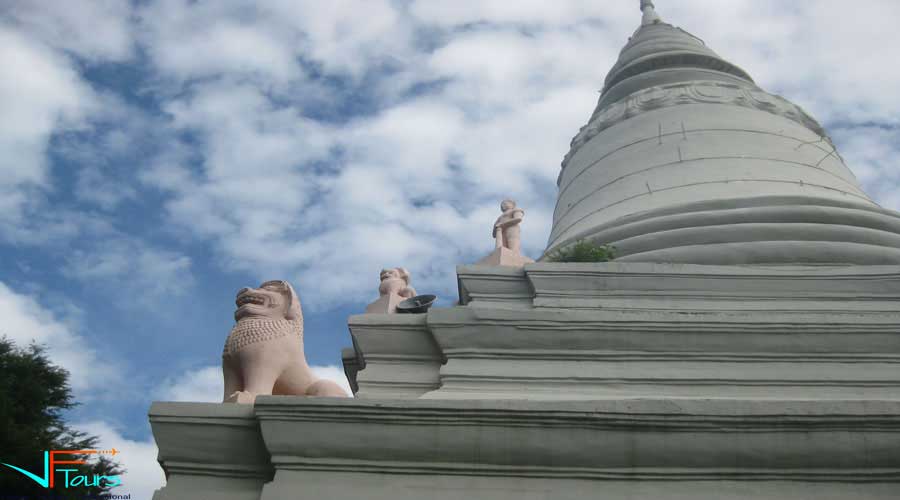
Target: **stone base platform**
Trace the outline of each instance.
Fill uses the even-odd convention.
[[[611,262],[599,264],[527,263],[522,268],[478,265],[458,267],[459,305],[414,315],[362,314],[348,319],[354,347],[343,354],[356,399],[262,396],[251,405],[155,403],[149,415],[169,482],[153,500],[192,499],[265,500],[300,499],[691,499],[748,499],[827,500],[900,498],[900,266],[710,266]]]
[[[593,264],[533,263],[520,268],[497,266],[460,266],[457,271],[460,291],[459,307],[434,308],[421,315],[355,315],[348,320],[358,362],[358,398],[389,399],[498,399],[561,400],[713,398],[761,400],[781,399],[854,400],[900,399],[900,266],[715,266],[610,262]]]
[[[519,254],[505,247],[500,247],[495,249],[492,253],[480,260],[476,265],[494,266],[523,267],[525,264],[534,263],[534,260],[525,256]]]
[[[153,500],[226,498],[235,500],[338,499],[584,499],[591,498],[668,499],[895,499],[900,497],[900,401],[607,400],[590,402],[504,401],[357,400],[261,396],[253,407],[194,403],[155,403],[149,415],[169,484],[157,492]]]

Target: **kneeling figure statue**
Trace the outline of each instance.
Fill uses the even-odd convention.
[[[324,379],[317,379],[305,359],[303,344],[303,319],[300,301],[290,284],[285,281],[267,281],[258,288],[245,288],[239,291],[236,298],[235,324],[226,341],[223,352],[224,402],[253,403],[257,395],[291,395],[337,397],[347,397],[346,392],[335,382]]]

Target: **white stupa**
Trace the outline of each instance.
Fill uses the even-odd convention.
[[[644,21],[623,49],[608,76],[598,104],[586,126],[575,136],[559,177],[559,194],[548,251],[582,240],[615,245],[622,261],[712,264],[900,264],[900,214],[880,207],[865,193],[822,127],[799,106],[759,88],[744,70],[718,56],[694,35],[662,21],[651,1],[641,1]]]

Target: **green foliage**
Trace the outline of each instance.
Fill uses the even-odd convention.
[[[0,462],[12,464],[42,476],[44,468],[44,450],[65,449],[97,449],[97,438],[69,428],[62,418],[63,412],[76,406],[68,382],[69,375],[66,370],[51,363],[44,354],[44,348],[34,344],[22,349],[5,337],[0,337],[0,434]],[[54,489],[46,489],[19,473],[5,467],[0,467],[0,493],[12,498],[16,495],[29,499],[50,497],[64,499],[79,499],[92,498],[107,492],[108,487],[63,487],[62,477],[57,475]],[[123,472],[119,465],[105,457],[67,455],[65,459],[87,459],[87,463],[78,467],[85,475],[119,475]]]
[[[589,262],[606,262],[615,259],[615,248],[609,245],[596,245],[590,242],[579,240],[573,245],[559,249],[549,255],[546,260],[550,262],[584,263]]]

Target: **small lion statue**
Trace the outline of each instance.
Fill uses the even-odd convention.
[[[289,395],[339,397],[348,397],[345,391],[333,381],[316,378],[305,359],[303,344],[303,316],[300,302],[289,282],[278,280],[263,282],[259,288],[244,288],[237,292],[235,318],[236,322],[225,343],[222,358],[224,381],[224,402],[231,402],[252,404],[258,395]]]
[[[416,296],[416,290],[410,285],[411,275],[405,268],[397,267],[398,268],[384,269],[380,272],[379,299],[374,302],[367,307],[366,313],[392,313],[396,312],[396,305],[406,299]]]
[[[404,268],[399,267],[391,269],[383,269],[380,274],[379,295],[388,295],[394,293],[405,298],[410,298],[416,296],[416,291],[410,284],[411,274]]]

